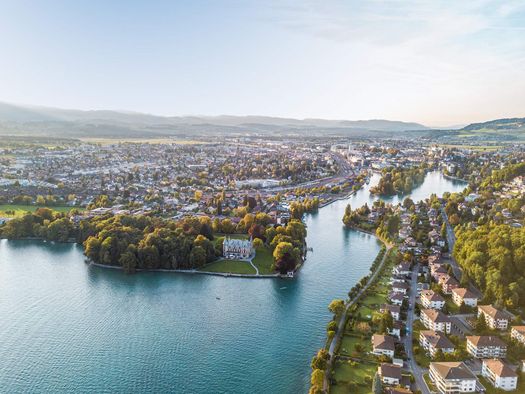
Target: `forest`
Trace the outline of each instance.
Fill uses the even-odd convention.
[[[424,164],[420,166],[412,168],[404,168],[402,167],[398,168],[390,167],[382,170],[382,176],[379,182],[376,186],[370,188],[370,193],[386,196],[392,196],[398,194],[403,194],[411,192],[416,187],[422,184],[425,178],[426,172],[427,170]]]
[[[525,228],[518,228],[505,224],[488,223],[474,229],[466,226],[457,226],[456,231],[457,239],[454,249],[454,256],[464,270],[464,275],[473,280],[485,294],[485,303],[494,303],[498,306],[513,309],[519,306],[525,306]]]

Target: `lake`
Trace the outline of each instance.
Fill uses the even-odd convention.
[[[306,217],[309,252],[307,260],[294,280],[272,279],[251,279],[170,273],[145,273],[126,275],[121,271],[90,266],[85,263],[81,247],[73,244],[57,244],[34,241],[0,241],[0,387],[3,392],[96,392],[127,393],[131,392],[224,393],[299,393],[308,391],[311,358],[324,343],[326,325],[331,317],[326,307],[333,298],[344,298],[347,292],[368,270],[381,245],[373,236],[344,228],[341,221],[347,202],[354,208],[373,201],[367,189],[380,179],[374,174],[370,184],[346,200],[337,201]],[[439,172],[428,173],[423,184],[409,195],[416,201],[435,193],[462,191],[464,183],[444,178]],[[388,200],[396,203],[400,198],[394,197]]]

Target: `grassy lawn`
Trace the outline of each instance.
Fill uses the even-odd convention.
[[[260,274],[270,274],[274,273],[271,268],[273,261],[273,257],[271,252],[268,248],[264,247],[256,250],[256,255],[253,260],[253,264],[258,268]]]
[[[332,393],[347,393],[352,392],[354,394],[369,394],[371,391],[371,383],[365,383],[365,377],[369,376],[372,380],[377,370],[377,365],[373,364],[358,363],[354,365],[342,360],[338,360],[334,367],[334,376],[337,383],[336,385],[332,385],[330,391]],[[357,387],[353,387],[351,392],[347,384],[350,382],[357,384]]]
[[[235,260],[221,260],[212,263],[201,268],[200,271],[219,272],[229,273],[244,274],[256,274],[256,272],[252,266],[247,262]]]
[[[13,217],[22,216],[28,212],[33,212],[37,209],[42,207],[39,206],[27,205],[5,204],[0,205],[0,217]],[[49,207],[44,207],[55,211],[62,212],[66,213],[73,209],[77,209],[83,212],[84,208],[79,207],[61,206],[51,206]],[[7,214],[6,211],[13,211],[14,213]]]
[[[371,343],[369,338],[364,338],[348,335],[344,335],[341,342],[341,345],[339,349],[339,353],[343,355],[350,356],[361,356],[370,351],[371,351]],[[363,348],[363,351],[359,354],[354,354],[354,348],[356,344],[360,344]]]

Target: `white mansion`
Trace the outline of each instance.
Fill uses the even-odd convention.
[[[254,254],[254,250],[252,240],[236,239],[225,237],[223,244],[223,257],[227,259],[245,259],[250,257]]]

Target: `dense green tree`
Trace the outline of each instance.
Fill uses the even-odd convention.
[[[331,301],[328,307],[329,311],[338,316],[343,312],[345,308],[344,301],[340,299],[335,299]]]

